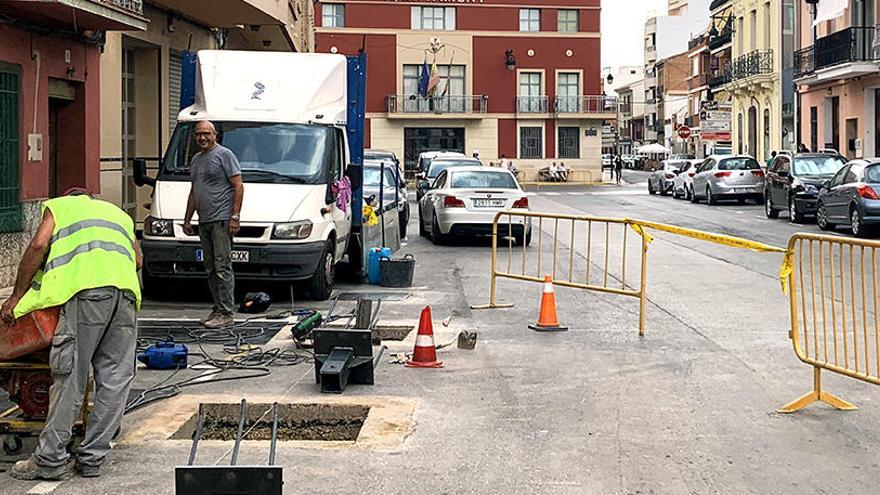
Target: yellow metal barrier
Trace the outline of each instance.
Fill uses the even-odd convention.
[[[545,274],[551,274],[555,285],[639,298],[639,335],[644,336],[646,316],[646,281],[648,244],[654,239],[646,230],[651,229],[732,247],[762,252],[787,253],[786,249],[741,238],[641,220],[526,212],[503,211],[496,214],[493,225],[490,285],[490,299],[488,304],[471,306],[475,310],[513,307],[497,301],[497,278],[543,283]],[[508,234],[529,222],[537,235],[537,253],[530,254],[526,245],[514,247],[514,238]],[[553,228],[550,264],[545,266],[544,241],[541,233],[546,225]],[[639,279],[631,282],[627,277],[627,266],[637,258],[639,265]],[[499,234],[506,236],[506,261],[499,264]],[[628,242],[630,229],[640,236],[639,243]],[[612,247],[612,240],[618,244]]]
[[[513,307],[509,304],[498,304],[497,299],[497,277],[543,283],[545,274],[551,274],[555,285],[634,297],[640,300],[639,334],[644,336],[645,320],[645,295],[647,252],[649,237],[642,231],[636,230],[640,235],[639,251],[640,275],[638,281],[631,285],[627,278],[628,259],[633,258],[628,251],[629,235],[633,222],[629,220],[584,216],[505,211],[497,214],[493,224],[490,290],[490,300],[488,305],[472,306],[472,309],[489,309]],[[517,232],[515,226],[521,226],[529,222],[537,240],[537,253],[532,257],[525,244],[514,247],[514,239],[508,235],[506,243],[507,258],[505,263],[499,263],[499,233]],[[544,253],[544,240],[541,234],[545,225],[553,227],[552,250],[549,261]],[[610,245],[612,240],[620,242],[620,249],[614,253]],[[560,240],[569,247],[560,250]],[[514,257],[519,258],[515,265]]]
[[[854,405],[822,390],[821,371],[826,370],[880,386],[880,324],[878,320],[878,285],[877,252],[880,242],[811,234],[796,234],[789,240],[788,278],[791,318],[790,336],[797,358],[814,368],[814,385],[812,391],[779,409],[783,413],[795,412],[816,401],[821,401],[843,410],[856,409]]]

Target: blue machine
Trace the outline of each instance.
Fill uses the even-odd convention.
[[[146,365],[148,369],[163,370],[170,369],[183,368],[187,367],[187,362],[188,350],[186,346],[169,340],[160,342],[150,346],[143,352],[137,355],[137,359]]]

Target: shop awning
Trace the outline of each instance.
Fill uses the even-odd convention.
[[[817,7],[817,16],[813,23],[813,27],[820,23],[842,16],[845,12],[848,6],[848,0],[820,0]]]

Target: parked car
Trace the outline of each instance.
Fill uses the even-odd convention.
[[[659,164],[659,167],[654,169],[648,179],[648,192],[652,195],[659,193],[662,197],[673,191],[673,181],[681,167],[688,162],[681,160],[665,160]]]
[[[765,213],[768,218],[778,218],[781,209],[786,209],[792,222],[802,223],[807,215],[815,215],[819,190],[824,182],[831,179],[846,163],[842,157],[818,153],[802,153],[794,155],[779,154],[771,164],[766,173],[764,199]]]
[[[701,199],[706,199],[708,204],[715,204],[720,200],[736,199],[742,202],[748,199],[753,199],[760,204],[763,200],[764,184],[764,172],[759,163],[752,157],[747,155],[725,156],[713,156],[706,159],[693,178],[691,202],[697,202]]]
[[[728,156],[733,154],[731,146],[715,146],[715,147],[712,153],[713,155],[722,156]]]
[[[465,157],[464,153],[452,151],[444,151],[425,151],[420,154],[418,160],[418,172],[423,173],[428,171],[431,163],[435,158],[442,157]]]
[[[495,215],[500,210],[529,211],[528,195],[521,188],[511,172],[503,169],[478,166],[444,168],[419,203],[419,231],[422,236],[430,236],[434,244],[440,244],[453,236],[491,235]],[[507,220],[499,225],[499,234],[512,236],[517,245],[529,245],[531,241],[531,223],[523,218],[512,217],[509,230]]]
[[[370,149],[366,149],[364,152],[364,160],[372,160],[389,161],[393,163],[398,166],[400,165],[400,161],[394,152],[385,150]]]
[[[398,166],[391,162],[385,162],[378,160],[365,159],[363,173],[363,193],[365,198],[375,194],[377,202],[380,195],[380,182],[379,177],[384,163],[385,178],[383,182],[382,197],[385,204],[396,200],[396,207],[398,211],[399,220],[400,238],[406,238],[406,230],[410,216],[410,209],[407,194],[406,182]]]
[[[880,222],[880,158],[853,160],[840,169],[831,180],[824,183],[819,193],[817,208],[817,224],[821,230],[831,230],[839,226],[848,226],[853,235],[860,237],[866,237],[873,233]]]
[[[691,154],[672,154],[669,158],[669,160],[679,161],[682,160],[686,160],[695,159],[696,157],[695,155]]]
[[[672,192],[673,198],[689,199],[692,192],[692,186],[693,178],[696,174],[697,168],[705,161],[701,159],[692,159],[684,162],[673,180],[673,187]]]
[[[417,202],[421,200],[427,190],[430,189],[430,185],[438,176],[443,171],[449,168],[472,166],[482,166],[482,162],[477,159],[461,156],[454,156],[450,157],[445,156],[439,157],[432,160],[427,172],[420,173],[418,177],[416,190],[417,194]]]

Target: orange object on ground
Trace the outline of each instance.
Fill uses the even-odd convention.
[[[20,318],[10,328],[0,322],[0,361],[9,361],[49,347],[52,341],[60,316],[61,306],[34,311]]]
[[[412,358],[405,363],[405,367],[433,368],[439,368],[443,366],[443,362],[437,361],[436,350],[433,335],[433,327],[430,307],[425,307],[422,311]]]
[[[539,316],[537,324],[529,325],[529,328],[538,331],[548,332],[557,331],[565,331],[569,329],[560,325],[557,317],[555,296],[552,278],[550,275],[545,275],[542,297]]]

